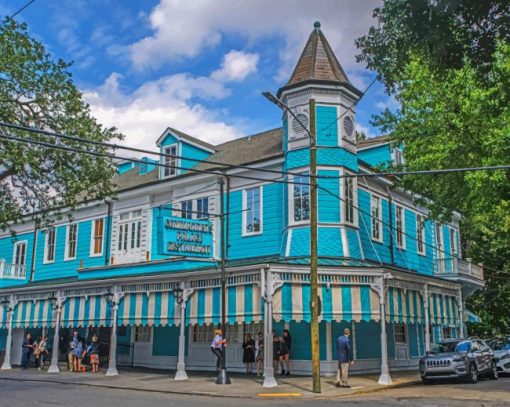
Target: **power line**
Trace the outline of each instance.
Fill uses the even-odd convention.
[[[26,3],[26,4],[11,15],[10,18],[12,19],[17,15],[27,8],[28,7],[33,3],[36,1],[34,0],[30,0],[30,1]]]
[[[374,173],[352,174],[346,174],[339,177],[341,178],[371,177],[392,176],[417,175],[437,175],[449,173],[467,172],[478,171],[488,171],[510,169],[510,164],[501,165],[480,167],[452,168],[445,169],[427,170],[406,171],[398,172],[384,172]]]

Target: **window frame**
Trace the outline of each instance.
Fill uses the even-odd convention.
[[[205,220],[209,219],[210,214],[209,213],[209,196],[203,196],[205,197],[200,197],[195,199],[196,203],[196,219],[199,220]],[[204,208],[199,208],[199,202],[203,202],[205,199],[206,203],[207,201],[206,210],[204,213]]]
[[[370,200],[370,213],[371,235],[371,239],[376,242],[382,243],[384,242],[382,218],[382,198],[378,195],[371,193]],[[374,209],[377,209],[377,216],[374,216]],[[377,201],[377,208],[375,208],[375,201]],[[374,232],[377,232],[378,236],[374,236]],[[375,225],[378,229],[373,229]]]
[[[162,158],[163,163],[162,172],[162,178],[167,178],[174,177],[178,175],[178,171],[177,167],[179,166],[179,158],[174,158],[163,155]],[[169,155],[173,155],[178,156],[179,154],[179,143],[175,143],[167,145],[162,147],[163,151],[163,154]],[[174,149],[175,147],[175,153],[167,151],[173,149]],[[173,173],[169,172],[172,171],[173,169]],[[169,166],[173,168],[169,168]],[[167,170],[169,173],[167,174]]]
[[[355,227],[359,227],[358,204],[358,188],[357,181],[356,177],[344,177],[340,179],[341,203],[340,208],[341,216],[341,220],[344,224]],[[347,183],[352,183],[352,196],[351,200],[352,210],[352,220],[348,219],[347,215],[348,203],[348,199],[346,191],[347,187],[346,188]],[[351,174],[345,171],[341,175]]]
[[[263,189],[262,185],[253,187],[243,189],[242,200],[243,198],[242,207],[243,212],[242,221],[242,236],[250,236],[259,235],[263,233]],[[247,227],[248,207],[248,191],[258,190],[259,192],[259,206],[258,210],[260,222],[260,226],[258,231],[251,232],[247,231]]]
[[[395,239],[397,248],[402,250],[406,250],[406,224],[405,207],[401,206],[402,205],[395,204]],[[401,229],[398,228],[398,213],[401,209]],[[399,242],[399,235],[401,235],[401,242]]]
[[[446,254],[444,247],[444,240],[443,225],[436,223],[435,225],[436,245],[437,257],[440,259],[444,258]]]
[[[449,227],[450,250],[452,257],[458,257],[459,252],[458,251],[456,235],[456,229],[452,227]]]
[[[190,219],[188,220],[194,219],[193,201],[192,199],[188,199],[180,202],[180,217],[184,219]],[[189,206],[188,205],[189,203],[190,207],[185,209],[184,210],[183,205]],[[185,214],[188,215],[189,213],[189,216],[184,216]]]
[[[289,225],[302,225],[310,223],[310,205],[311,195],[310,186],[308,186],[309,215],[307,219],[296,220],[294,214],[295,216],[295,210],[294,191],[295,186],[304,187],[304,185],[297,185],[293,183],[298,178],[304,178],[309,180],[309,171],[304,171],[299,175],[293,175],[291,178],[291,183],[289,183],[288,195],[289,203],[288,207],[289,209]],[[307,181],[298,181],[304,183]]]
[[[43,260],[43,264],[50,264],[55,262],[56,254],[56,249],[57,237],[56,228],[54,227],[51,227],[47,228],[44,234],[45,234],[44,247]],[[53,243],[53,257],[50,261],[48,258],[49,252],[49,241],[50,231],[52,231],[54,236]]]
[[[408,345],[409,337],[408,333],[407,324],[406,323],[394,322],[393,325],[393,337],[395,344],[400,344],[400,345],[404,344]],[[403,340],[399,340],[396,338],[403,338]],[[399,328],[397,333],[397,327]]]
[[[105,217],[100,217],[91,220],[91,230],[90,253],[90,257],[99,257],[103,256],[104,250],[104,243],[105,221]],[[96,227],[96,223],[98,222],[101,221],[102,223],[102,228],[100,238],[101,236],[101,250],[99,253],[95,253],[95,242],[97,237],[96,237],[95,233]]]
[[[78,223],[71,223],[66,226],[66,239],[64,255],[64,261],[66,261],[75,260],[77,256],[78,240],[78,230],[79,228]],[[69,256],[70,240],[70,231],[71,227],[76,227],[74,245],[74,256]]]
[[[27,253],[28,245],[28,241],[26,240],[19,240],[21,241],[16,241],[13,246],[13,250],[12,263],[14,265],[21,265],[26,266]],[[23,259],[23,263],[21,264],[16,262],[17,252],[17,247],[22,245],[23,245],[25,246]]]
[[[416,213],[416,244],[417,254],[422,256],[426,256],[426,219],[424,215],[420,213]],[[424,227],[420,230],[421,223]],[[420,250],[420,242],[422,247],[422,250]]]

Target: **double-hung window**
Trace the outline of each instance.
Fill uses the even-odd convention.
[[[425,218],[422,214],[417,214],[416,217],[416,231],[417,237],[416,235],[417,243],[417,250],[418,254],[423,255],[427,254],[426,253],[425,244]]]
[[[13,272],[15,277],[21,277],[25,275],[26,256],[27,248],[27,241],[22,241],[20,242],[16,242],[14,248],[14,252],[13,261],[14,267]]]
[[[104,225],[104,219],[100,218],[93,221],[92,236],[92,245],[91,256],[101,256],[103,252],[103,247]]]
[[[67,226],[66,235],[65,260],[72,260],[76,258],[77,244],[78,224],[71,224]]]
[[[356,223],[355,218],[355,181],[353,177],[346,177],[343,182],[344,190],[344,198],[343,202],[344,214],[344,221],[347,223],[354,224]]]
[[[293,191],[292,204],[293,202],[293,218],[295,222],[301,222],[306,221],[310,219],[310,197],[309,178],[306,173],[300,176],[294,176],[292,185]]]
[[[455,257],[458,253],[457,242],[456,237],[456,233],[455,229],[451,228],[449,230],[450,245],[452,257]]]
[[[382,232],[381,211],[382,213],[381,206],[381,198],[375,195],[371,195],[371,217],[372,235],[372,239],[376,241],[382,242],[383,240]]]
[[[209,216],[209,202],[208,197],[201,197],[203,198],[199,198],[196,200],[197,206],[197,219],[207,219]]]
[[[48,263],[56,261],[55,260],[56,235],[56,229],[52,227],[52,228],[47,229],[45,238],[44,261],[44,263]]]
[[[406,249],[405,230],[405,212],[404,208],[400,206],[395,206],[396,229],[396,244],[399,249]]]
[[[443,245],[443,232],[442,227],[443,226],[438,223],[436,223],[436,228],[435,226],[436,234],[436,242],[437,254],[438,258],[442,259],[446,257],[444,252]]]
[[[182,218],[191,219],[193,218],[193,208],[192,210],[193,204],[192,206],[193,202],[192,200],[181,201],[181,216]]]
[[[163,166],[164,177],[175,176],[177,173],[177,145],[172,145],[164,148],[164,154],[166,154],[164,157],[164,168]]]
[[[243,191],[243,211],[244,217],[243,234],[248,235],[257,234],[262,232],[262,187],[253,187],[255,188],[250,188]]]

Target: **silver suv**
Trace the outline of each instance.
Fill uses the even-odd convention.
[[[453,339],[443,341],[436,345],[433,350],[420,360],[419,365],[420,374],[423,382],[427,383],[433,380],[446,379],[455,379],[462,378],[472,383],[476,383],[481,375],[485,375],[494,380],[498,379],[497,361],[490,347],[483,341],[478,338],[463,339],[465,340]]]

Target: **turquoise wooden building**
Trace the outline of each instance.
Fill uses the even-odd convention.
[[[221,319],[221,298],[219,264],[220,199],[224,198],[228,238],[226,311],[228,348],[227,368],[242,370],[242,335],[264,332],[267,339],[287,327],[294,337],[291,353],[293,374],[307,374],[311,371],[309,329],[310,316],[309,137],[295,119],[283,111],[281,127],[215,146],[168,127],[155,142],[163,155],[159,163],[145,158],[142,163],[121,162],[114,181],[119,196],[113,201],[87,201],[73,213],[72,221],[64,220],[44,229],[35,229],[31,221],[15,226],[16,236],[0,234],[0,349],[6,354],[2,369],[19,363],[22,337],[26,331],[63,335],[76,328],[84,336],[96,331],[110,346],[108,374],[116,374],[116,363],[168,369],[178,365],[181,379],[185,370],[214,370],[210,344],[214,329]],[[383,381],[389,382],[388,369],[413,369],[430,344],[441,339],[463,335],[464,300],[483,285],[482,268],[462,258],[458,213],[450,224],[437,224],[428,219],[426,210],[414,204],[414,195],[395,187],[392,178],[345,175],[373,173],[376,166],[402,160],[402,152],[384,136],[357,141],[355,137],[356,112],[354,107],[361,94],[348,78],[318,25],[310,36],[289,81],[277,93],[307,127],[310,123],[309,99],[316,101],[317,156],[319,181],[318,216],[319,295],[321,299],[320,332],[321,372],[331,375],[336,369],[334,340],[346,326],[351,329],[357,371],[383,371]],[[219,181],[229,178],[227,192],[220,197]],[[54,359],[51,371],[59,370]],[[181,293],[182,303],[174,297]]]

